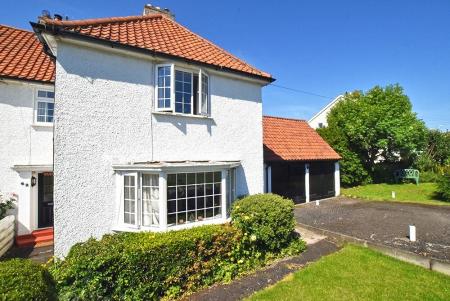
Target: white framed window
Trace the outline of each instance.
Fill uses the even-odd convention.
[[[210,82],[208,74],[203,70],[194,70],[178,67],[174,64],[156,65],[155,88],[155,111],[160,112],[171,112],[177,114],[210,116]]]
[[[141,179],[141,188],[142,194],[141,198],[142,202],[142,226],[157,226],[160,224],[159,217],[159,174],[142,174]]]
[[[124,204],[123,202],[124,207],[123,212],[123,222],[126,224],[137,225],[137,188],[138,190],[137,183],[137,174],[132,173],[130,174],[125,174],[123,177],[123,198]]]
[[[54,119],[54,92],[52,91],[39,89],[36,93],[35,112],[35,122],[43,124],[52,124]]]
[[[175,112],[178,113],[188,114],[192,114],[193,104],[193,73],[177,69],[175,69]]]
[[[157,65],[156,68],[156,102],[155,106],[157,111],[173,111],[173,85],[174,87],[173,81],[174,65]]]
[[[216,172],[177,173],[167,174],[167,227],[209,220],[222,218],[222,194],[221,171]]]
[[[209,90],[209,77],[204,71],[200,70],[200,77],[199,86],[200,84],[199,91],[199,96],[200,94],[199,100],[200,102],[198,107],[199,109],[199,114],[205,115],[209,115],[210,114],[210,110],[209,95],[210,95]]]

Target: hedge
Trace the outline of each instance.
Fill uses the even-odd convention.
[[[149,232],[112,234],[106,235],[100,240],[92,239],[74,246],[64,260],[55,260],[48,268],[55,279],[59,300],[125,300],[154,300],[162,298],[172,299],[220,281],[229,281],[241,273],[257,268],[278,257],[296,254],[304,250],[304,243],[292,233],[294,228],[293,202],[271,194],[251,196],[237,202],[232,211],[232,224],[203,226],[185,230],[162,233],[153,233]]]
[[[0,300],[51,300],[55,300],[56,297],[54,283],[48,271],[42,266],[34,263],[27,259],[13,259],[0,262]]]

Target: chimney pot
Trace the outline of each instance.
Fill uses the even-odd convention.
[[[174,18],[175,20],[175,15],[167,8],[165,8],[163,9],[157,6],[153,6],[152,4],[146,4],[144,7],[143,13],[144,17],[145,15],[158,14],[162,14],[168,17],[173,20]]]

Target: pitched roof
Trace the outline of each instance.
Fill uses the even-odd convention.
[[[263,78],[264,80],[274,81],[270,74],[259,70],[248,64],[207,40],[192,32],[178,23],[162,14],[150,14],[152,15],[107,18],[76,20],[55,20],[48,18],[41,18],[40,24],[56,26],[59,31],[75,33],[92,38],[105,41],[111,41],[125,45],[153,51],[157,53],[182,58],[191,61],[206,64],[224,69],[228,69]]]
[[[5,77],[17,79],[47,82],[54,82],[55,74],[55,66],[53,61],[48,55],[44,53],[42,44],[38,40],[33,32],[2,25],[0,25],[0,77]]]
[[[341,158],[315,130],[310,127],[306,121],[300,120],[276,117],[264,116],[263,121],[264,161],[297,160],[303,161],[318,160],[339,160]]]

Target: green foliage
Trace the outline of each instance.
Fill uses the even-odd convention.
[[[420,172],[420,176],[419,181],[420,179],[420,183],[436,183],[439,179],[442,176],[437,173],[430,171],[422,171],[424,172]]]
[[[437,182],[437,193],[440,198],[445,201],[449,201],[450,203],[450,173],[445,173],[447,174],[442,175]]]
[[[172,299],[219,281],[229,281],[241,273],[254,269],[277,257],[297,254],[305,249],[304,243],[299,239],[291,235],[290,240],[286,240],[288,228],[292,233],[293,228],[291,215],[288,222],[279,221],[274,217],[270,221],[269,227],[275,228],[279,226],[287,229],[276,232],[283,233],[281,237],[272,237],[275,245],[284,246],[276,252],[256,247],[256,242],[251,239],[249,234],[243,233],[240,229],[229,224],[197,227],[185,230],[162,233],[143,232],[139,233],[125,233],[106,235],[100,240],[91,239],[86,242],[74,245],[64,260],[56,260],[48,266],[56,282],[60,300],[95,300],[99,299],[118,300],[154,300],[162,298]],[[289,207],[292,215],[292,205],[284,199],[281,205]],[[278,208],[269,208],[279,213]]]
[[[420,154],[418,158],[414,163],[415,168],[416,168],[423,172],[426,171],[441,174],[445,171],[445,169],[450,167],[450,133],[446,132],[442,132],[437,130],[429,130],[426,137],[426,147],[424,151]]]
[[[231,215],[233,225],[244,233],[244,238],[254,243],[257,248],[261,250],[279,251],[284,247],[288,245],[291,240],[295,227],[295,221],[293,212],[294,206],[293,201],[274,194],[256,194],[244,198],[234,203]]]
[[[327,117],[328,127],[318,130],[319,134],[343,157],[341,164],[342,184],[348,186],[370,183],[374,181],[376,165],[380,162],[388,165],[397,164],[401,167],[409,167],[417,156],[418,151],[423,150],[426,132],[426,128],[423,122],[417,118],[416,114],[412,112],[412,106],[407,96],[403,93],[403,89],[398,85],[383,87],[376,86],[365,93],[359,91],[348,94],[331,110]]]
[[[55,298],[54,284],[50,275],[45,268],[26,259],[14,259],[0,262],[0,300],[37,300],[54,300]]]
[[[4,194],[0,192],[0,220],[6,217],[8,210],[13,209],[14,207],[14,202],[16,202],[16,195],[13,194],[11,195]]]

